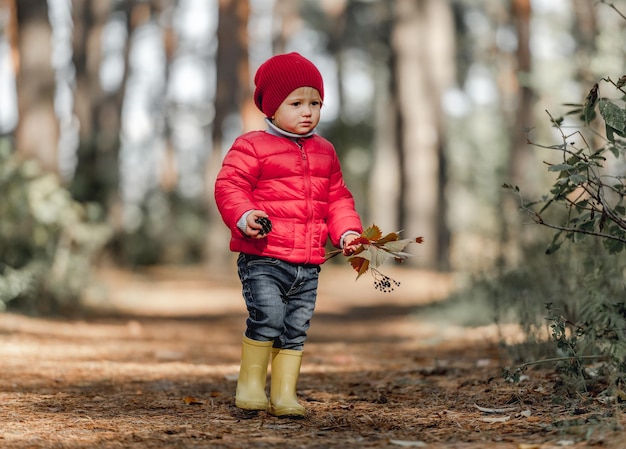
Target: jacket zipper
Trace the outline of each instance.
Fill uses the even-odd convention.
[[[312,216],[312,204],[310,196],[311,196],[311,188],[309,168],[306,152],[303,147],[304,139],[299,138],[295,140],[300,150],[303,163],[304,170],[305,202],[307,206],[307,217],[305,231],[305,235],[309,237],[310,229],[310,220]],[[311,238],[306,238],[306,246],[307,262],[309,262],[311,258],[311,249],[312,245]]]
[[[300,150],[301,154],[303,160],[307,160],[306,154],[303,148],[303,139],[301,138],[299,138],[295,140],[295,141],[298,146]]]

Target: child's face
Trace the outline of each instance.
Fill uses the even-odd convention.
[[[272,118],[275,124],[282,129],[288,132],[298,134],[306,134],[312,131],[318,125],[320,118],[320,111],[322,102],[318,91],[311,87],[301,87],[291,92],[278,108]]]

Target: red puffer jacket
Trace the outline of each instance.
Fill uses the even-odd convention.
[[[344,183],[339,161],[334,148],[330,142],[316,134],[295,140],[261,131],[253,131],[240,136],[235,142],[225,157],[215,185],[215,199],[222,218],[231,231],[230,249],[235,252],[273,257],[297,264],[322,264],[325,259],[325,245],[329,236],[333,245],[338,247],[343,234],[348,231],[362,232],[361,220],[355,209],[353,197]],[[272,223],[272,230],[265,239],[253,239],[246,236],[237,228],[237,222],[244,213],[253,209],[266,211]]]

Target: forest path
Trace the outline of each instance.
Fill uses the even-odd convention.
[[[454,279],[446,275],[392,267],[384,272],[403,283],[393,293],[376,292],[367,276],[355,282],[355,273],[346,267],[329,265],[322,270],[318,305],[306,346],[298,396],[308,409],[307,420],[276,419],[263,412],[251,418],[234,407],[233,400],[245,315],[239,284],[234,275],[213,275],[205,268],[157,268],[141,272],[99,271],[86,299],[96,313],[80,320],[27,317],[0,313],[0,448],[286,448],[390,448],[407,447],[477,449],[538,449],[595,447],[624,449],[619,432],[593,419],[600,412],[592,405],[574,410],[553,400],[551,374],[534,370],[523,384],[509,384],[499,376],[505,361],[497,342],[503,331],[513,339],[517,331],[487,324],[468,327],[466,323],[488,322],[486,311],[471,307],[458,307],[446,315],[431,305],[447,298],[454,288]]]

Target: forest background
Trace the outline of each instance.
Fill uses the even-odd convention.
[[[546,194],[572,165],[563,164],[562,138],[591,143],[592,150],[612,145],[601,167],[622,186],[614,210],[623,216],[623,89],[617,82],[626,72],[625,2],[581,0],[486,0],[306,1],[270,0],[162,0],[140,1],[0,0],[0,306],[32,313],[75,312],[93,267],[114,266],[132,270],[151,265],[203,265],[212,270],[229,269],[228,234],[214,206],[212,184],[225,152],[238,134],[265,126],[251,99],[253,74],[260,63],[274,53],[298,51],[316,63],[324,75],[326,95],[319,132],[335,144],[364,224],[374,223],[387,232],[401,230],[403,235],[425,237],[406,267],[454,273],[461,289],[455,301],[481,305],[471,319],[520,320],[530,335],[545,335],[547,313],[557,329],[624,298],[623,233],[615,240],[623,246],[605,249],[594,239],[579,239],[552,255],[562,241],[521,212],[517,194],[550,202]],[[611,140],[591,125],[592,140],[576,132],[598,117],[566,113],[586,106],[596,86],[592,108],[607,94],[618,110],[618,120],[610,120],[618,137]],[[558,209],[551,218],[557,223],[568,223],[572,213]],[[624,340],[619,336],[619,366],[623,368]],[[556,333],[555,338],[571,346],[570,335]],[[586,220],[602,229],[600,216]]]

